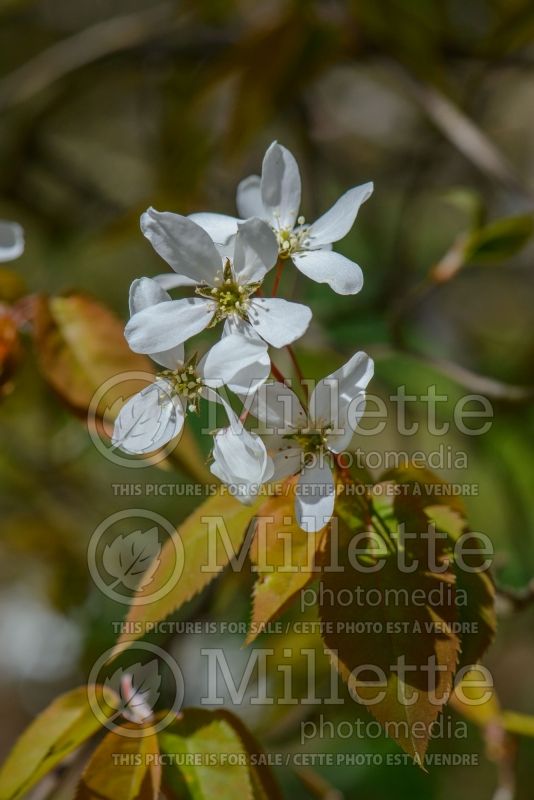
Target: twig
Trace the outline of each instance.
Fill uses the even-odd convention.
[[[135,47],[163,33],[168,34],[169,24],[176,12],[176,8],[171,2],[165,2],[146,11],[138,13],[123,15],[98,23],[58,42],[31,59],[0,81],[0,110],[4,110],[27,100],[44,90],[74,71],[108,55]]]
[[[397,63],[391,63],[397,75],[433,123],[462,154],[485,174],[533,201],[532,192],[526,187],[513,167],[489,138],[471,119],[448,98],[431,85],[415,79]]]
[[[482,394],[497,400],[514,403],[520,403],[532,400],[534,396],[534,387],[509,384],[490,377],[476,373],[452,361],[419,354],[403,347],[392,348],[387,345],[378,345],[374,347],[367,347],[369,354],[376,360],[392,358],[400,355],[409,356],[421,364],[434,368],[460,385],[477,393]]]

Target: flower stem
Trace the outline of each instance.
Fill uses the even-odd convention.
[[[271,370],[273,375],[276,379],[278,381],[281,383],[285,383],[286,379],[283,374],[274,363],[271,359]]]
[[[276,269],[275,277],[272,290],[272,297],[276,297],[279,287],[281,279],[284,266],[283,260],[280,257],[277,262]]]

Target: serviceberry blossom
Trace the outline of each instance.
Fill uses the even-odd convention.
[[[305,333],[311,318],[309,307],[277,298],[265,298],[257,295],[264,278],[277,260],[277,243],[272,231],[260,219],[251,219],[237,226],[237,233],[219,250],[208,234],[190,219],[176,214],[149,209],[141,218],[141,229],[156,250],[177,274],[156,277],[162,288],[193,287],[196,296],[174,300],[170,299],[141,309],[133,314],[125,329],[125,336],[132,350],[141,353],[165,352],[178,346],[203,330],[225,321],[224,334],[232,333],[244,339],[258,339],[277,348],[290,344]]]
[[[351,189],[341,196],[329,210],[310,225],[299,213],[301,198],[301,178],[297,162],[291,152],[276,142],[272,142],[264,157],[261,176],[253,175],[240,182],[237,192],[237,207],[240,217],[247,219],[251,217],[262,219],[270,225],[277,239],[280,259],[290,259],[301,272],[314,281],[328,284],[337,294],[348,295],[359,293],[363,284],[362,268],[348,258],[332,250],[332,244],[343,238],[352,228],[360,207],[372,194],[374,185],[370,182]],[[197,213],[189,216],[207,231],[215,241],[223,243],[235,232],[241,220],[229,216],[209,213]]]
[[[0,220],[0,262],[5,262],[13,260],[21,256],[24,250],[24,233],[22,228],[18,223]]]
[[[154,451],[171,441],[181,432],[187,412],[197,412],[201,398],[216,402],[223,402],[215,389],[226,386],[240,395],[255,390],[268,376],[270,369],[270,361],[263,342],[258,338],[252,338],[229,332],[200,359],[195,354],[186,362],[183,343],[167,350],[150,353],[151,358],[164,368],[156,377],[154,382],[129,399],[121,409],[115,422],[112,440],[113,445],[128,453],[143,454]],[[141,278],[133,282],[130,292],[130,310],[133,316],[146,308],[154,308],[170,301],[170,296],[156,281],[149,278]]]
[[[364,352],[358,352],[343,366],[317,383],[310,397],[309,408],[306,412],[295,393],[286,385],[278,382],[268,382],[262,385],[249,403],[250,412],[268,432],[262,436],[267,453],[273,460],[272,480],[281,480],[299,472],[300,476],[296,491],[295,510],[299,526],[309,532],[316,532],[328,523],[333,514],[336,490],[332,466],[333,457],[348,448],[364,409],[366,388],[373,375],[374,363]],[[227,462],[233,463],[232,448],[228,447],[225,457]],[[235,460],[239,462],[241,451],[235,446]]]

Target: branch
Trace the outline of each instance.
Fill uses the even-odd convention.
[[[155,37],[168,32],[170,23],[175,13],[175,7],[172,3],[164,2],[144,12],[119,16],[96,24],[58,42],[34,57],[0,81],[0,111],[10,108],[31,98],[76,70],[111,54],[132,48],[149,41]]]
[[[408,356],[424,366],[430,367],[435,369],[465,388],[475,393],[481,394],[497,400],[512,403],[522,403],[534,399],[534,387],[511,384],[472,371],[450,360],[421,355],[403,347],[392,348],[387,345],[378,345],[374,347],[368,347],[369,354],[376,360],[391,358],[401,355]]]
[[[396,74],[412,96],[419,104],[428,117],[447,139],[472,163],[481,171],[505,186],[519,193],[534,202],[534,196],[530,189],[526,187],[516,170],[484,132],[459,108],[448,98],[434,87],[416,79],[395,62],[393,67]]]

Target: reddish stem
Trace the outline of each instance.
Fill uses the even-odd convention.
[[[272,290],[272,296],[275,297],[278,291],[281,279],[284,266],[283,260],[279,258],[277,264],[275,277]]]
[[[286,379],[282,373],[274,363],[271,359],[271,369],[272,373],[278,382],[285,383]]]

